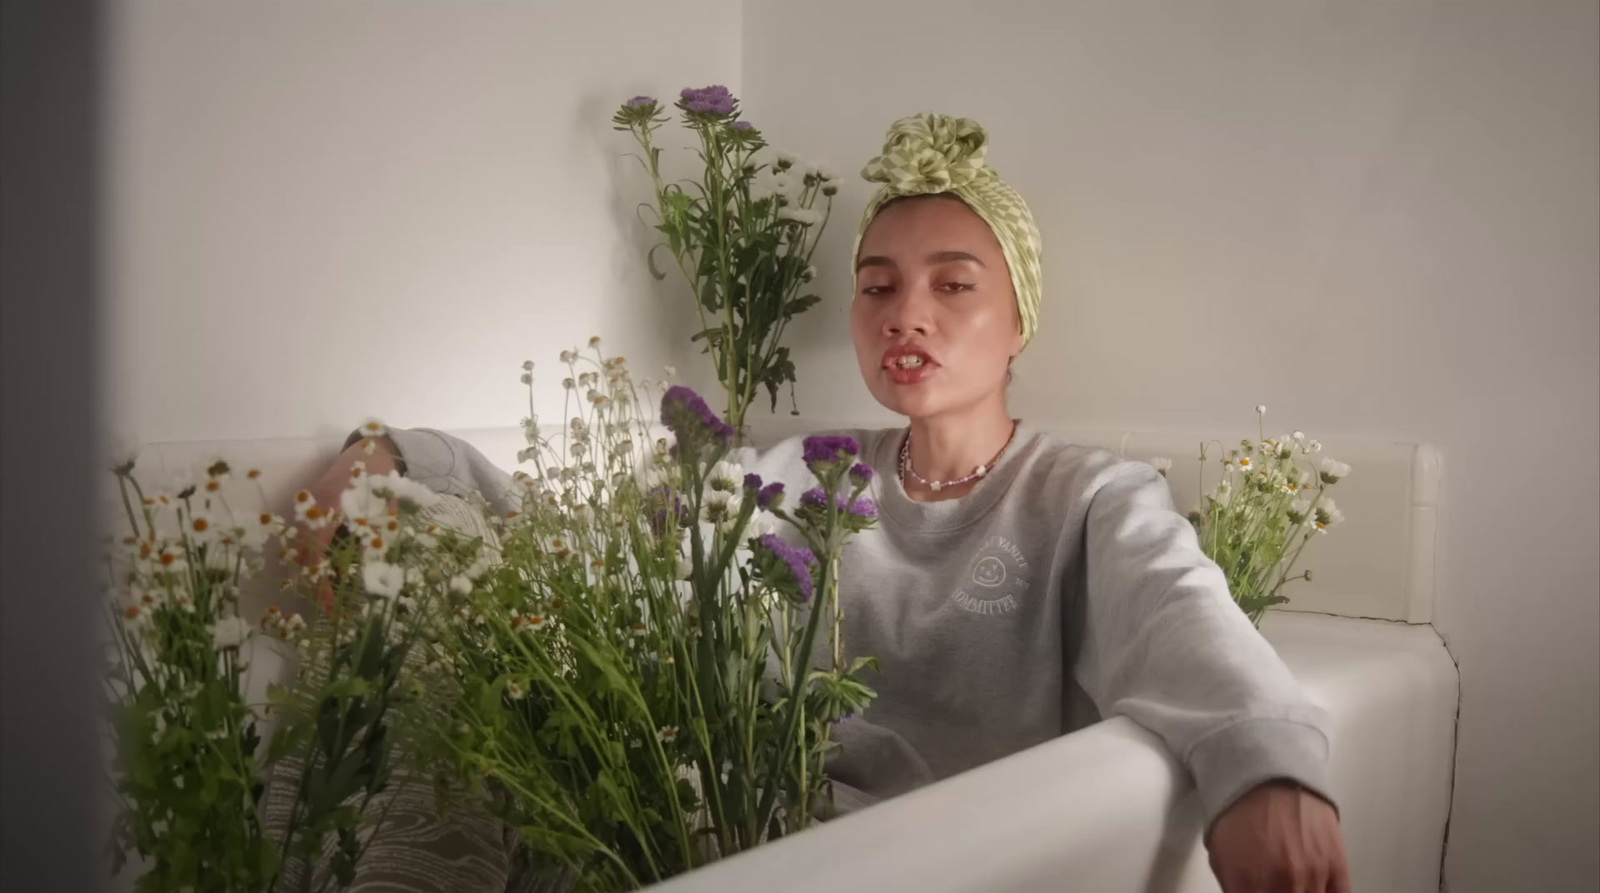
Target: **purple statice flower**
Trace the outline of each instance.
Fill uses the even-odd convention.
[[[728,89],[721,85],[713,85],[702,88],[685,88],[680,95],[688,111],[720,115],[731,114],[734,110],[736,100]]]
[[[758,538],[757,543],[775,558],[780,560],[797,582],[801,601],[809,601],[814,593],[814,583],[811,570],[817,563],[815,556],[808,548],[801,546],[792,546],[776,535],[768,533]]]
[[[808,466],[820,463],[828,463],[855,458],[859,453],[859,446],[853,437],[841,435],[814,435],[806,438],[803,443],[803,460]]]
[[[641,95],[628,100],[625,107],[634,108],[642,108],[652,106],[657,104],[657,100],[653,97]]]
[[[729,126],[732,130],[741,131],[749,131],[754,129],[752,124],[750,122],[741,120],[733,123]]]
[[[723,421],[692,388],[679,385],[671,388],[663,395],[661,406],[661,417],[663,422],[674,434],[680,443],[694,440],[702,432],[708,432],[714,439],[726,444],[732,440],[735,430]]]
[[[875,519],[878,513],[875,501],[864,497],[855,500],[844,510],[849,514],[862,519]]]
[[[757,492],[761,490],[763,485],[763,481],[759,474],[749,473],[744,476],[743,486],[746,491]]]
[[[848,495],[841,493],[834,496],[834,505],[843,512],[864,519],[873,519],[877,517],[877,507],[873,500],[863,497],[851,501]],[[828,507],[828,497],[824,490],[819,487],[807,491],[801,495],[801,506],[819,510]]]
[[[775,482],[762,487],[757,496],[757,504],[760,509],[771,510],[780,507],[783,499],[785,487],[782,482]]]
[[[866,486],[872,482],[874,474],[873,469],[868,465],[862,463],[858,463],[851,468],[849,475],[858,486]]]

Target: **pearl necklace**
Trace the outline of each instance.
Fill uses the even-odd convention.
[[[1011,444],[1016,432],[1017,425],[1013,423],[1013,429],[1006,442],[988,463],[978,465],[973,472],[964,477],[946,481],[931,481],[924,478],[913,469],[910,460],[910,446],[911,436],[909,428],[899,454],[899,473],[903,487],[908,475],[934,492],[939,492],[946,488],[955,487],[984,477],[994,468]]]

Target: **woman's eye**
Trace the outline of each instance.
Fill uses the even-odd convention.
[[[886,294],[890,291],[890,287],[882,285],[864,286],[861,290],[863,294],[871,296],[878,296]]]
[[[976,287],[971,283],[949,282],[942,285],[941,288],[945,290],[954,292],[969,291]]]

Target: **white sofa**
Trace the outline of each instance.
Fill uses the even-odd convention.
[[[1306,554],[1316,582],[1300,584],[1289,610],[1270,611],[1261,629],[1309,692],[1332,713],[1331,782],[1340,806],[1356,891],[1437,891],[1451,794],[1458,694],[1457,668],[1430,624],[1435,593],[1433,571],[1441,469],[1437,453],[1423,445],[1329,440],[1325,451],[1356,469],[1335,493],[1348,521]],[[1199,840],[1200,816],[1188,777],[1156,738],[1124,718],[1115,718],[659,886],[661,891],[1019,891],[1048,890],[1186,893],[1217,890]],[[308,482],[338,450],[340,438],[154,444],[141,451],[139,469],[147,481],[192,472],[219,456],[266,472],[265,499],[285,515],[293,491]],[[1064,425],[1043,425],[1061,436],[1140,459],[1163,454],[1175,460],[1170,480],[1181,511],[1198,502],[1198,436],[1078,430]],[[455,431],[508,470],[522,442],[518,428]],[[788,419],[757,425],[754,438],[761,444],[804,429]],[[849,425],[808,423],[808,430]],[[1238,432],[1220,438],[1235,444]]]

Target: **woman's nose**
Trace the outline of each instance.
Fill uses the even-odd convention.
[[[887,309],[884,319],[884,332],[887,336],[898,337],[909,334],[926,335],[932,330],[931,296],[922,293],[921,289],[906,289]]]

